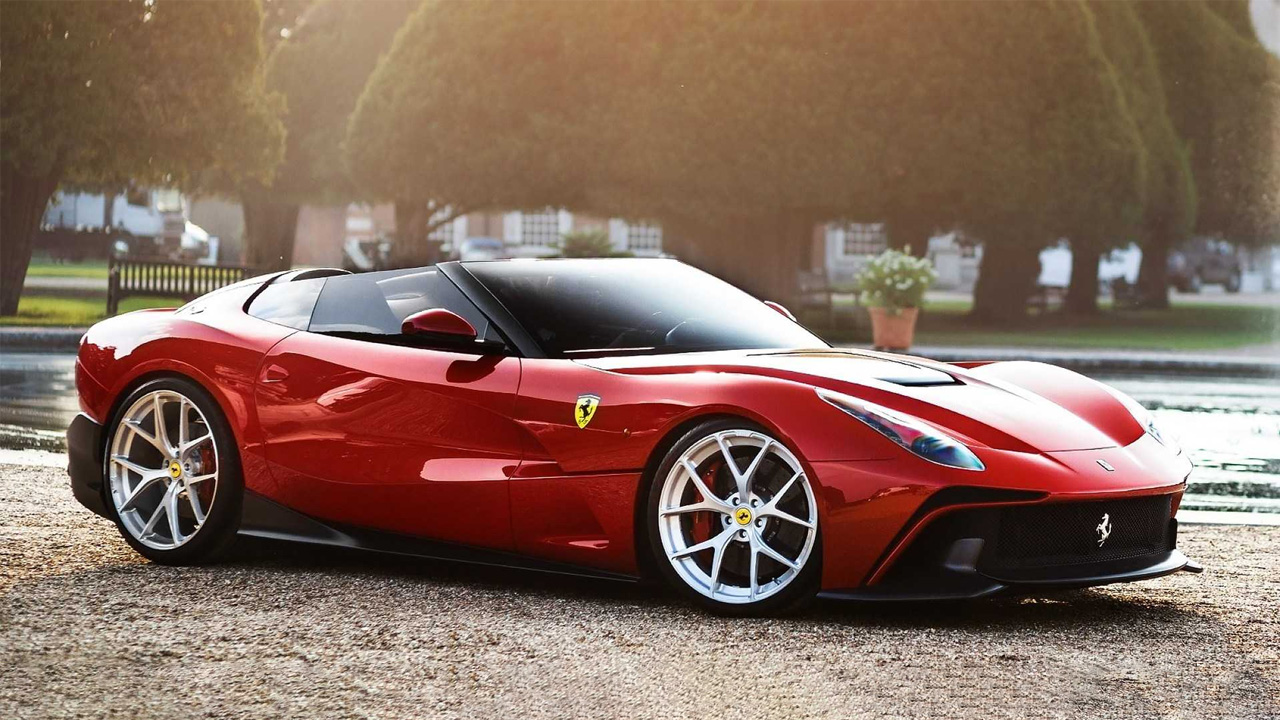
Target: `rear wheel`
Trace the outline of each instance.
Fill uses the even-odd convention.
[[[185,379],[167,378],[146,383],[129,395],[114,418],[105,455],[106,504],[124,538],[135,550],[153,561],[168,564],[195,564],[214,559],[231,544],[237,531],[243,490],[237,451],[231,430],[215,402],[201,387]]]
[[[705,423],[687,433],[670,450],[653,478],[648,505],[649,538],[656,562],[665,578],[688,597],[716,612],[737,615],[756,615],[791,610],[814,596],[820,573],[820,540],[814,491],[799,459],[777,439],[743,421],[722,420]]]

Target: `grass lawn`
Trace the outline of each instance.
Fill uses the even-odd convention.
[[[976,324],[967,317],[970,303],[966,301],[950,301],[943,303],[928,303],[921,314],[915,341],[920,345],[1069,348],[1107,348],[1193,350],[1211,350],[1274,342],[1280,339],[1280,308],[1223,305],[1176,305],[1169,311],[1143,310],[1114,311],[1107,307],[1094,317],[1078,317],[1057,313],[1029,317],[1016,325],[1003,327]]]
[[[90,325],[105,317],[106,303],[105,296],[70,297],[66,296],[26,294],[19,300],[18,315],[0,317],[0,326],[67,326],[82,327]],[[141,309],[159,307],[177,307],[183,304],[183,300],[175,298],[134,297],[120,301],[120,313]]]
[[[49,261],[43,261],[33,260],[28,268],[27,275],[31,277],[70,277],[104,279],[108,278],[108,268],[106,261],[91,261],[80,263],[56,263]]]

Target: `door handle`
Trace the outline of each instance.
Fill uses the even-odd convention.
[[[272,383],[279,382],[289,377],[288,371],[278,365],[271,364],[262,372],[261,383]]]

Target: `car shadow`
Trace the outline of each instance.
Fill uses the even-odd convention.
[[[572,575],[362,550],[240,536],[225,561],[241,566],[292,572],[352,573],[425,579],[438,583],[453,583],[484,588],[559,595],[587,600],[636,602],[678,600],[674,594],[658,584]]]
[[[1156,595],[1094,588],[1045,592],[1032,595],[1010,595],[964,601],[905,602],[856,602],[819,599],[802,610],[761,621],[814,623],[853,627],[910,628],[959,628],[999,630],[1032,627],[1043,630],[1110,627],[1121,630],[1140,620],[1157,620],[1174,624],[1205,621],[1205,617],[1187,605]],[[340,574],[362,574],[427,580],[440,583],[598,603],[666,607],[683,612],[704,613],[661,583],[617,581],[339,548],[243,537],[238,539],[227,562],[240,566],[283,572],[318,572]]]

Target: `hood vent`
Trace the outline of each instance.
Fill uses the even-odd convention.
[[[765,353],[756,355],[772,366],[800,370],[836,379],[856,381],[860,379],[873,378],[880,381],[906,387],[924,387],[962,385],[962,381],[947,372],[911,362],[878,354],[865,354],[853,351],[824,350]]]

